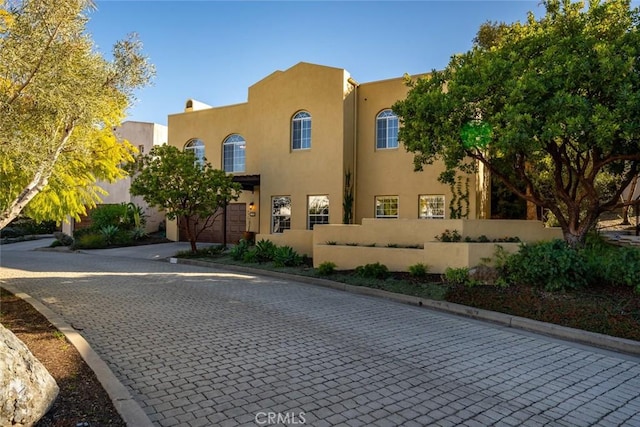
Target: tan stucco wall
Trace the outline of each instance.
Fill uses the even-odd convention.
[[[229,134],[238,133],[246,139],[246,171],[235,175],[260,175],[260,189],[251,195],[243,194],[241,202],[253,202],[262,206],[256,213],[257,223],[251,229],[264,235],[271,234],[271,199],[277,196],[291,196],[291,230],[307,230],[307,197],[313,195],[329,195],[329,220],[332,225],[342,223],[345,171],[352,171],[355,197],[354,223],[361,223],[364,219],[375,217],[375,196],[399,196],[399,218],[415,220],[418,216],[419,195],[445,195],[445,215],[449,216],[450,189],[436,180],[443,167],[438,164],[426,166],[423,172],[414,172],[413,155],[404,149],[375,150],[376,118],[379,112],[392,106],[395,102],[405,97],[407,89],[401,78],[369,83],[357,84],[344,69],[300,63],[284,71],[276,71],[250,87],[246,103],[221,107],[194,109],[169,116],[169,144],[181,148],[192,138],[200,138],[205,144],[205,157],[215,168],[222,168],[222,142]],[[291,119],[300,110],[308,111],[312,116],[311,148],[307,150],[291,150]],[[469,181],[470,197],[470,218],[476,218],[475,176],[471,176]]]
[[[164,219],[164,214],[156,208],[149,207],[142,197],[130,195],[131,177],[126,177],[113,183],[101,182],[98,185],[106,191],[108,195],[102,196],[102,203],[105,204],[133,203],[143,208],[146,218],[146,223],[145,228],[147,232],[154,232],[158,230],[159,225]],[[168,130],[167,126],[153,123],[126,121],[120,127],[116,129],[116,135],[120,138],[126,140],[139,150],[141,146],[144,152],[148,154],[154,145],[160,145],[166,143],[168,138]]]
[[[405,98],[408,90],[402,78],[362,84],[359,88],[358,101],[358,134],[357,157],[357,174],[356,223],[361,222],[363,218],[375,218],[375,196],[399,196],[399,219],[416,219],[419,214],[419,195],[445,195],[445,217],[449,219],[449,203],[452,197],[449,186],[436,181],[443,167],[439,162],[425,166],[421,172],[414,172],[413,154],[406,151],[401,142],[397,149],[376,149],[376,118],[381,111],[391,108],[394,103]],[[470,201],[469,206],[469,219],[476,218],[475,177],[469,176]]]
[[[434,273],[442,273],[448,267],[472,267],[479,264],[485,258],[493,256],[495,249],[495,243],[443,243],[437,241],[436,236],[440,236],[445,230],[458,231],[462,238],[477,238],[484,235],[491,240],[509,237],[518,237],[524,242],[532,242],[563,237],[559,228],[545,228],[542,222],[519,220],[398,220],[364,219],[362,225],[324,225],[316,227],[313,234],[313,261],[315,266],[328,261],[335,263],[339,269],[351,269],[368,263],[379,262],[396,271],[406,271],[409,266],[419,262],[426,263]],[[512,253],[519,247],[519,243],[498,243]],[[425,249],[403,248],[387,248],[389,244],[401,246],[420,246]]]
[[[307,226],[307,197],[313,195],[328,195],[330,203],[330,222],[341,222],[342,216],[343,167],[346,153],[352,152],[352,143],[344,144],[345,137],[353,141],[353,123],[347,124],[354,105],[345,108],[345,98],[350,94],[349,74],[343,69],[301,63],[283,72],[278,71],[251,86],[248,91],[248,101],[242,104],[178,113],[169,116],[169,144],[181,148],[192,138],[200,138],[205,144],[205,157],[216,168],[222,168],[222,143],[227,136],[234,133],[242,135],[246,141],[246,171],[235,175],[260,175],[261,185],[252,195],[250,191],[244,191],[240,201],[248,203],[252,200],[258,206],[256,217],[252,218],[252,230],[264,234],[271,233],[271,198],[275,196],[290,196],[292,202],[291,229],[296,230],[305,230]],[[309,112],[312,118],[311,148],[307,150],[291,150],[291,120],[296,113],[303,110]],[[178,234],[170,230],[169,235]]]

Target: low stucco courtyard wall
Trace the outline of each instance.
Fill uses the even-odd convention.
[[[282,233],[272,234],[256,234],[256,242],[257,242],[263,239],[268,240],[279,246],[291,246],[295,251],[301,255],[313,256],[313,231],[309,230],[286,230]]]
[[[476,239],[482,235],[491,240],[517,237],[523,242],[532,242],[563,237],[559,228],[546,228],[540,221],[498,220],[396,220],[364,219],[362,225],[326,225],[316,226],[313,235],[313,260],[315,268],[325,262],[334,262],[338,269],[352,269],[358,266],[379,261],[393,271],[406,271],[409,266],[419,263],[428,264],[432,273],[443,273],[446,268],[473,267],[494,256],[497,244],[509,252],[518,251],[519,243],[492,243],[440,242],[436,238],[446,230],[459,232],[463,241],[466,237]]]

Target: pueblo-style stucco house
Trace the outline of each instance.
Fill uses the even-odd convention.
[[[248,102],[235,105],[212,107],[188,99],[184,112],[168,116],[168,143],[181,149],[192,150],[216,167],[231,173],[244,189],[239,200],[228,207],[226,214],[226,227],[221,220],[206,237],[208,241],[223,242],[222,233],[226,232],[228,242],[238,241],[244,231],[254,231],[257,239],[268,239],[278,244],[287,244],[302,253],[312,255],[314,244],[321,243],[322,236],[314,236],[325,224],[338,225],[346,222],[363,226],[372,221],[389,230],[378,234],[378,246],[385,244],[384,232],[404,240],[396,231],[401,223],[408,234],[427,233],[420,241],[433,240],[434,232],[413,230],[431,222],[439,230],[450,217],[449,203],[459,197],[437,179],[443,166],[436,164],[425,166],[423,171],[414,173],[413,158],[397,141],[398,119],[391,109],[395,102],[405,97],[408,89],[401,78],[365,83],[356,81],[343,69],[305,63],[300,63],[284,71],[277,71],[248,88]],[[469,175],[464,185],[468,190],[468,202],[464,208],[470,220],[488,218],[489,193],[481,176]],[[173,240],[184,240],[175,221],[167,223],[167,237]],[[344,218],[349,210],[352,218]]]

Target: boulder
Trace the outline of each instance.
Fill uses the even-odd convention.
[[[54,379],[40,361],[36,359],[24,343],[17,338],[13,333],[0,324],[0,426],[32,426],[49,410],[58,395],[59,389]]]

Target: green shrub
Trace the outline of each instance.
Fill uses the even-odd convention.
[[[130,231],[130,235],[133,240],[140,240],[148,236],[148,235],[144,227],[137,227]]]
[[[258,262],[266,262],[273,261],[275,253],[277,247],[274,243],[269,240],[262,239],[256,243],[255,248],[256,254],[256,258]]]
[[[229,252],[229,254],[233,260],[238,261],[242,260],[245,254],[249,249],[250,245],[248,241],[243,239],[241,239]]]
[[[73,244],[74,240],[72,237],[62,232],[56,231],[55,233],[54,231],[54,237],[57,239],[55,240],[61,244],[59,245],[68,246],[69,246]]]
[[[606,256],[595,258],[601,260],[600,271],[604,272],[604,276],[607,283],[613,285],[623,284],[628,286],[632,286],[638,292],[640,292],[640,249],[629,247],[615,247],[606,252]]]
[[[302,263],[302,259],[298,253],[294,249],[288,246],[275,247],[273,258],[274,265],[277,267],[294,267],[299,265]]]
[[[435,239],[442,242],[459,242],[463,239],[457,230],[453,230],[451,231],[447,229],[442,233],[439,235],[435,236]]]
[[[16,238],[24,235],[24,231],[21,229],[13,227],[6,227],[0,230],[0,238]]]
[[[64,246],[63,243],[58,240],[54,240],[49,246],[51,248],[59,247]]]
[[[421,278],[426,277],[429,271],[429,266],[426,264],[421,263],[417,263],[417,264],[412,265],[408,268],[410,276]]]
[[[587,286],[591,270],[585,257],[578,251],[569,247],[564,240],[554,240],[521,246],[519,252],[508,257],[505,263],[507,278],[510,283],[517,283],[537,287],[541,287],[548,291],[564,291]]]
[[[331,275],[335,273],[335,268],[337,267],[335,263],[328,261],[327,261],[320,264],[317,269],[317,273],[322,276],[327,276]]]
[[[125,204],[106,204],[104,205],[100,205],[91,211],[89,215],[92,221],[91,229],[98,230],[111,226],[120,227],[126,223],[127,217],[127,209]]]
[[[107,245],[103,235],[98,233],[86,233],[75,239],[72,247],[75,249],[96,249],[105,248]]]
[[[469,269],[465,267],[455,268],[447,267],[444,274],[445,281],[451,284],[458,285],[466,285],[471,283],[469,275]]]
[[[368,278],[386,279],[389,275],[389,271],[386,266],[378,262],[371,264],[367,264],[363,266],[358,266],[355,270],[356,274],[361,277]]]
[[[257,250],[254,248],[250,250],[245,251],[242,257],[242,261],[246,263],[255,263],[259,262]]]
[[[100,233],[104,238],[106,245],[110,245],[115,243],[116,239],[117,236],[120,230],[118,226],[114,225],[108,225],[101,227],[99,230]]]

